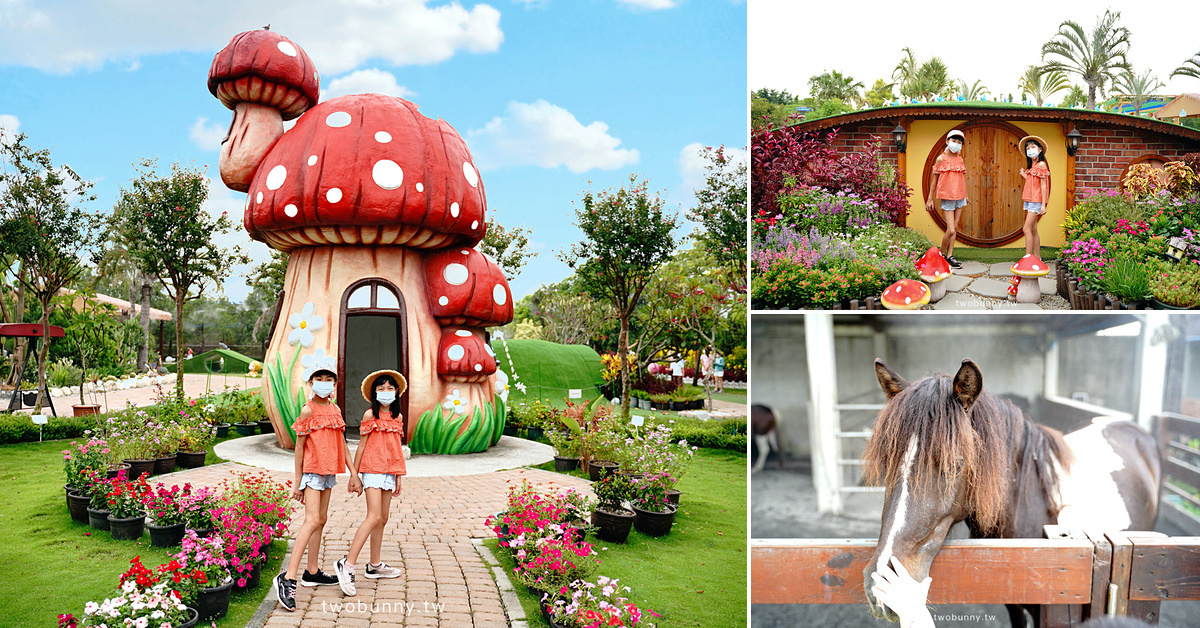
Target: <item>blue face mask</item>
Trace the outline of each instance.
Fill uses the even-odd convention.
[[[396,391],[376,391],[376,398],[381,405],[390,405],[396,398]]]
[[[319,397],[326,398],[330,396],[334,391],[336,386],[336,382],[331,382],[317,381],[312,384],[312,390],[314,394]]]

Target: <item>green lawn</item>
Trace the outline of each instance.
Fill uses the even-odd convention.
[[[616,578],[631,589],[630,600],[661,615],[661,619],[646,617],[663,628],[702,626],[706,627],[745,626],[747,593],[746,455],[723,450],[700,449],[686,476],[676,486],[683,492],[675,526],[665,537],[648,537],[633,529],[626,544],[613,544],[589,537],[602,561],[598,574]],[[549,625],[543,620],[535,597],[518,584],[517,590],[532,628],[544,628]],[[515,565],[506,549],[498,549],[494,538],[487,542],[509,574]]]
[[[0,480],[5,488],[5,498],[0,506],[0,563],[6,566],[8,582],[26,593],[0,596],[0,623],[13,626],[54,626],[58,614],[69,613],[81,618],[85,602],[92,600],[99,602],[117,592],[119,574],[128,569],[130,560],[140,555],[144,566],[154,569],[178,549],[150,547],[148,531],[140,541],[113,541],[106,531],[95,530],[70,518],[64,499],[61,451],[69,447],[69,441],[51,441],[0,446]],[[276,573],[286,549],[286,539],[272,542],[270,560],[256,589],[234,593],[228,615],[216,624],[222,627],[244,626],[253,614],[271,586],[269,574]]]
[[[961,261],[977,261],[989,264],[999,262],[1014,262],[1025,254],[1025,248],[1007,248],[985,249],[978,248],[956,247],[953,256]],[[1060,248],[1042,246],[1040,250],[1040,258],[1044,260],[1054,260],[1058,258]]]

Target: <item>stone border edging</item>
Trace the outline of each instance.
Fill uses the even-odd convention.
[[[511,582],[502,568],[498,560],[487,546],[483,545],[483,540],[478,538],[471,538],[472,543],[478,553],[493,575],[510,628],[528,628],[528,622],[522,605]]]

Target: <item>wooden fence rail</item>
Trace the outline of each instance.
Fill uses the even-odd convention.
[[[933,579],[928,601],[933,604],[983,603],[1040,605],[1041,625],[1048,628],[1077,625],[1088,618],[1108,614],[1136,616],[1156,623],[1161,600],[1200,600],[1200,537],[1166,537],[1156,532],[1110,532],[1066,530],[1055,526],[1046,526],[1047,539],[977,539],[948,541],[932,564],[930,574]],[[810,603],[815,604],[866,604],[861,574],[876,546],[872,540],[790,539],[751,539],[751,603],[756,604]]]

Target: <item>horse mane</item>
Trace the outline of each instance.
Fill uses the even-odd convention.
[[[927,490],[937,478],[963,475],[967,511],[982,532],[1000,531],[1006,522],[1002,521],[1008,506],[1012,481],[1009,456],[1022,416],[1012,403],[982,391],[969,411],[965,411],[955,395],[953,377],[944,373],[938,373],[908,385],[893,396],[879,413],[862,459],[866,482],[892,488],[903,472],[905,455],[910,441],[916,439],[918,453],[909,472],[909,481]]]
[[[1074,461],[1074,456],[1060,431],[1026,420],[1017,479],[1020,495],[1027,496],[1039,492],[1045,496],[1049,520],[1055,520],[1061,508],[1058,471],[1055,467],[1056,463],[1066,472]]]

